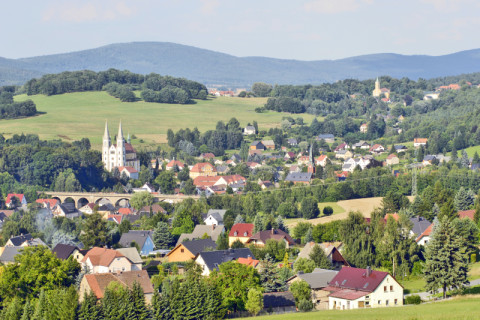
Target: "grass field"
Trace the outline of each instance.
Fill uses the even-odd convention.
[[[480,296],[465,296],[467,297],[455,298],[446,301],[442,301],[412,306],[370,309],[345,310],[339,311],[332,310],[302,313],[291,313],[279,315],[265,316],[256,317],[253,319],[266,320],[286,319],[291,320],[310,319],[314,320],[318,319],[325,320],[329,319],[334,320],[353,319],[358,320],[391,319],[400,320],[427,319],[425,320],[462,319],[466,320],[473,319],[479,319],[480,311]]]
[[[467,153],[470,158],[474,158],[473,157],[476,151],[480,156],[480,146],[474,146],[465,149]],[[462,152],[462,150],[459,150],[457,154],[458,154],[458,158],[461,158]],[[447,154],[451,155],[451,152]]]
[[[0,120],[0,132],[8,137],[13,134],[30,133],[38,134],[42,139],[56,139],[60,138],[67,141],[88,137],[94,148],[100,148],[104,129],[105,120],[109,120],[109,127],[112,138],[118,129],[118,122],[122,120],[124,135],[134,134],[138,139],[132,142],[137,149],[141,144],[138,140],[143,139],[146,145],[166,142],[166,133],[169,128],[175,131],[181,128],[192,128],[197,127],[201,132],[215,128],[217,121],[222,120],[226,122],[235,116],[243,127],[249,122],[257,121],[261,130],[279,126],[282,117],[287,116],[297,117],[297,115],[276,112],[256,113],[254,109],[265,104],[267,98],[234,98],[226,97],[210,98],[206,101],[200,100],[195,104],[187,105],[182,105],[151,103],[140,101],[132,103],[123,103],[104,92],[83,92],[49,96],[40,95],[30,96],[22,95],[14,97],[18,102],[30,98],[36,103],[38,111],[44,113],[37,116],[23,119],[7,120]],[[313,115],[301,114],[307,124],[313,119]]]

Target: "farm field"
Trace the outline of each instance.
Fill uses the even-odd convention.
[[[0,120],[0,132],[8,137],[14,134],[29,133],[34,133],[39,135],[41,139],[62,139],[66,141],[76,140],[85,137],[89,138],[93,147],[99,150],[104,130],[105,119],[109,121],[109,127],[112,139],[118,128],[118,122],[122,121],[124,135],[133,134],[139,139],[132,141],[136,148],[141,148],[140,139],[144,140],[144,145],[166,142],[166,133],[169,128],[175,131],[181,128],[192,128],[197,127],[201,132],[215,128],[216,123],[220,120],[226,121],[235,116],[243,127],[249,122],[257,121],[261,130],[279,126],[283,116],[303,117],[307,124],[315,117],[307,114],[295,115],[274,112],[256,113],[255,108],[263,106],[267,98],[242,98],[220,97],[197,101],[196,104],[184,105],[138,102],[124,103],[105,92],[82,92],[50,96],[38,95],[33,96],[21,95],[15,97],[16,102],[31,99],[36,103],[38,111],[44,113],[28,119]]]
[[[278,315],[254,317],[258,320],[274,320],[281,319],[298,320],[302,319],[317,320],[333,320],[354,319],[358,320],[387,319],[403,320],[418,319],[432,320],[453,319],[477,319],[480,312],[480,296],[468,296],[466,297],[456,298],[445,301],[416,305],[410,305],[402,307],[381,308],[371,309],[344,310],[340,311],[331,310],[303,313],[291,313]]]

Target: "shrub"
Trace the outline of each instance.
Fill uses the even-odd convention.
[[[405,298],[405,303],[408,304],[420,304],[422,301],[420,296],[418,295],[410,295]]]
[[[311,311],[313,308],[313,304],[311,300],[303,299],[298,303],[298,309],[303,312]]]
[[[327,206],[323,208],[323,214],[328,216],[329,215],[333,214],[333,208],[331,206]]]
[[[473,263],[477,262],[477,255],[475,254],[471,254],[471,263]]]

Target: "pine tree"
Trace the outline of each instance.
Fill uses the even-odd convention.
[[[262,231],[264,230],[264,226],[262,217],[257,213],[254,220],[254,227],[253,234],[255,234],[260,231]]]
[[[170,232],[168,224],[165,222],[162,221],[158,222],[157,226],[154,230],[153,237],[153,241],[157,249],[168,249],[172,244],[174,240],[173,236]]]
[[[277,268],[274,259],[267,253],[264,259],[260,263],[260,278],[261,284],[264,289],[264,292],[272,292],[283,291],[285,284],[280,281],[279,274],[279,268]]]
[[[234,224],[243,223],[244,223],[244,220],[241,214],[239,214],[235,217]]]
[[[248,292],[247,299],[247,303],[246,301],[245,308],[254,316],[256,315],[263,309],[264,305],[263,300],[263,296],[261,291],[254,288],[251,288]]]
[[[316,267],[324,269],[332,269],[332,265],[331,262],[326,255],[324,250],[317,244],[315,244],[309,256],[309,258],[315,262]]]
[[[34,304],[33,306],[30,302],[30,299],[27,298],[24,305],[22,315],[23,316],[19,319],[22,320],[28,320],[32,319],[34,312]]]
[[[45,314],[48,310],[47,309],[47,304],[45,291],[42,289],[39,295],[39,297],[37,301],[32,319],[33,320],[42,320],[45,318]]]
[[[287,228],[284,223],[284,221],[282,217],[283,216],[278,216],[275,221],[276,227],[276,228],[286,232],[288,232]]]
[[[22,313],[24,308],[22,304],[21,299],[17,297],[14,297],[12,301],[8,303],[8,306],[3,310],[2,315],[2,319],[15,320],[20,320],[22,316]]]
[[[417,149],[417,160],[418,162],[422,162],[424,158],[424,148],[425,147],[421,146]]]
[[[218,238],[216,242],[217,247],[216,250],[225,250],[229,248],[229,243],[228,234],[225,232],[226,233],[222,233]]]
[[[412,176],[412,191],[411,195],[413,196],[417,196],[417,172],[415,167]]]
[[[451,155],[451,162],[456,163],[458,160],[458,154],[457,150],[455,146],[455,143],[452,148]]]
[[[308,243],[312,241],[313,241],[312,230],[312,228],[309,228],[306,233],[303,240],[304,243]]]
[[[101,315],[101,311],[98,305],[97,304],[97,298],[93,291],[89,293],[91,294],[84,293],[83,300],[79,311],[78,318],[80,320],[98,320],[102,319]]]
[[[426,289],[432,292],[442,289],[444,298],[446,298],[446,292],[449,287],[458,288],[469,282],[467,281],[468,264],[468,258],[465,253],[464,246],[459,235],[452,222],[446,216],[441,219],[439,224],[434,228],[432,238],[426,247],[426,263],[424,268],[424,272],[426,283]]]
[[[146,305],[144,293],[140,285],[136,282],[135,282],[130,292],[131,300],[132,298],[133,313],[132,313],[134,317],[130,318],[133,319],[144,320],[149,318],[149,311]]]
[[[477,152],[476,150],[475,152],[472,160],[472,164],[480,164],[480,157],[478,153]]]
[[[475,198],[475,194],[470,190],[466,191],[462,186],[458,191],[455,196],[454,203],[455,208],[457,211],[461,211],[470,209],[474,204]]]
[[[439,219],[442,217],[448,217],[449,219],[452,218],[452,219],[455,218],[456,214],[456,211],[454,206],[454,202],[450,197],[442,206],[440,210]]]
[[[463,167],[468,168],[469,168],[470,163],[469,158],[467,153],[464,148],[464,150],[462,150],[462,156],[460,162]]]

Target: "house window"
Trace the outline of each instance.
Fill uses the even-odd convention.
[[[394,299],[394,304],[397,305],[398,303],[398,299]]]
[[[389,304],[389,300],[387,299],[385,304],[388,306]]]
[[[393,286],[390,286],[390,292],[393,292]]]
[[[378,300],[378,305],[381,305],[381,300]]]
[[[387,286],[384,286],[384,292],[387,292]]]
[[[181,249],[181,253],[184,253],[184,249]]]
[[[234,233],[234,236],[237,236],[238,234],[238,232],[236,230]]]
[[[246,237],[247,236],[247,232],[244,232],[244,236]]]

